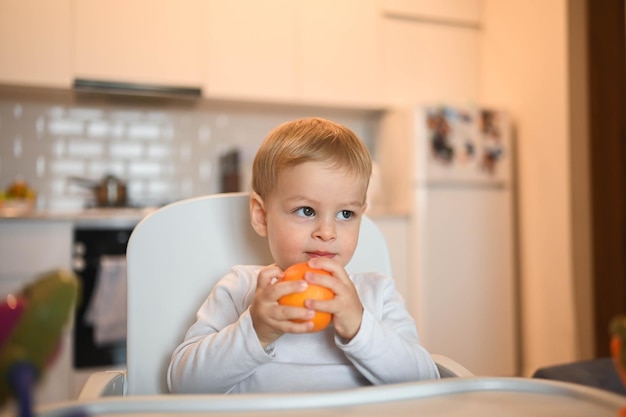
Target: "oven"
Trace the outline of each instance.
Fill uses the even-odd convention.
[[[123,323],[124,329],[117,329],[117,333],[108,338],[99,337],[101,324],[94,322],[94,307],[100,305],[100,310],[96,312],[96,318],[101,317],[103,312],[119,314],[121,305],[125,314],[126,301],[125,296],[125,254],[128,241],[133,227],[102,228],[76,227],[74,231],[73,252],[73,269],[81,281],[82,293],[78,303],[74,319],[73,336],[73,366],[75,370],[86,370],[94,368],[114,368],[124,366],[126,359],[125,318]],[[118,284],[123,284],[123,293],[119,292],[115,293],[115,287],[103,290],[102,281],[105,262],[117,261],[116,266],[119,276],[115,277],[107,276],[108,281],[114,278],[118,280]],[[97,300],[97,297],[110,296],[110,300]],[[102,302],[110,306],[105,305],[103,311]],[[118,290],[122,286],[117,284]]]

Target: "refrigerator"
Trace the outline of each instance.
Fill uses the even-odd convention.
[[[514,156],[511,124],[508,113],[502,110],[472,107],[436,105],[386,111],[382,119],[380,135],[375,150],[375,160],[381,181],[378,203],[386,213],[408,216],[408,250],[409,256],[407,305],[416,322],[421,341],[429,352],[449,356],[477,375],[514,376],[519,374],[518,353],[518,302],[513,170]]]

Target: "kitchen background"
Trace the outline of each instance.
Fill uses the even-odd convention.
[[[250,179],[249,172],[256,149],[269,131],[285,121],[310,115],[324,116],[350,126],[373,150],[377,118],[375,114],[323,109],[308,112],[304,110],[259,108],[255,110],[225,105],[211,107],[195,102],[185,102],[163,105],[158,98],[143,100],[143,104],[128,105],[129,98],[101,97],[95,102],[92,96],[86,103],[43,102],[24,100],[0,100],[0,178],[4,189],[15,179],[23,179],[38,192],[37,208],[54,210],[79,210],[96,204],[92,191],[71,178],[80,177],[98,182],[110,173],[126,183],[128,204],[132,206],[158,206],[184,198],[222,191],[221,178],[225,168],[220,166],[221,159],[234,152],[238,155],[241,190],[247,190]]]
[[[589,145],[587,95],[586,0],[555,0],[536,2],[517,0],[361,0],[167,1],[29,0],[0,2],[0,188],[20,175],[38,190],[42,208],[81,208],[89,194],[68,182],[66,176],[79,175],[96,179],[112,170],[129,181],[129,193],[136,204],[159,204],[185,196],[211,192],[218,187],[217,167],[222,153],[241,146],[242,162],[250,159],[252,150],[273,126],[288,119],[314,113],[344,122],[360,134],[376,156],[379,118],[385,109],[411,106],[417,103],[476,104],[508,110],[515,127],[516,183],[520,374],[529,375],[540,367],[594,356],[594,334],[605,330],[593,324]],[[187,101],[158,105],[139,100],[79,99],[71,87],[74,77],[109,78],[112,73],[124,80],[202,86],[202,103],[196,107]],[[397,219],[395,256],[401,256],[406,213],[385,212],[382,200],[380,215]],[[133,53],[143,41],[146,47],[141,54]]]

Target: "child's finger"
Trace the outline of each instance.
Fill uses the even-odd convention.
[[[274,286],[275,290],[274,294],[277,299],[285,295],[303,292],[307,289],[308,285],[307,281],[301,280],[297,280],[293,281],[287,281],[283,282],[279,281]]]
[[[283,272],[277,265],[271,265],[261,269],[257,278],[257,288],[264,288],[272,285],[275,280],[283,276]]]

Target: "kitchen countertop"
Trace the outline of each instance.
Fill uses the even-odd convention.
[[[133,227],[142,219],[149,214],[157,210],[160,206],[134,207],[99,207],[71,210],[43,210],[17,206],[13,207],[0,207],[0,222],[5,221],[70,221],[78,228],[124,228]],[[375,221],[396,220],[408,220],[408,213],[373,209],[365,213]]]
[[[35,209],[19,209],[7,207],[0,209],[0,221],[69,221],[73,223],[76,228],[124,228],[133,227],[144,217],[158,209],[158,207],[126,208],[90,208],[72,211],[39,210]]]

